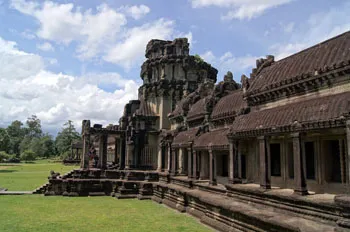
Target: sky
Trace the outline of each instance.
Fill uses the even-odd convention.
[[[218,81],[222,80],[225,73],[230,70],[238,83],[242,74],[249,75],[257,59],[271,54],[278,60],[344,32],[350,30],[350,0],[172,0],[107,0],[103,1],[71,0],[51,1],[19,0],[0,0],[0,127],[5,127],[15,120],[25,121],[28,116],[35,115],[41,120],[43,129],[55,136],[57,132],[67,120],[72,120],[79,130],[82,119],[90,119],[92,123],[109,124],[117,124],[126,103],[132,99],[137,99],[137,89],[142,83],[140,76],[140,67],[145,58],[144,53],[147,42],[152,39],[172,40],[178,37],[188,37],[190,44],[190,54],[197,54],[218,69]]]

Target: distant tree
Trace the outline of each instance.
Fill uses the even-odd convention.
[[[56,138],[55,142],[58,153],[60,155],[66,152],[70,151],[71,145],[72,143],[81,139],[81,137],[79,133],[76,130],[71,120],[68,120],[63,126],[62,130],[59,132]]]
[[[10,153],[15,154],[19,156],[20,154],[20,145],[25,135],[26,130],[22,127],[23,125],[23,123],[17,120],[14,120],[6,129],[6,130],[10,138],[9,151]]]
[[[7,130],[3,128],[0,128],[0,151],[4,151],[8,153],[10,148],[10,136],[8,134]]]
[[[41,136],[40,143],[42,151],[42,157],[48,158],[48,157],[56,155],[55,143],[51,135],[47,134],[45,134],[42,138]]]
[[[42,136],[42,131],[40,118],[39,120],[36,115],[32,115],[31,117],[27,118],[26,125],[27,125],[26,132],[26,136],[27,136],[31,138],[38,138]]]
[[[20,156],[21,160],[26,161],[34,161],[36,157],[36,156],[34,152],[30,150],[25,150],[27,151],[22,152]]]

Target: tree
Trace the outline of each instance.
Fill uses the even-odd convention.
[[[36,115],[32,115],[31,117],[27,118],[26,124],[27,126],[26,131],[27,129],[26,136],[27,136],[31,138],[38,138],[42,136],[42,131],[40,118],[39,120]]]
[[[23,139],[25,135],[25,128],[21,127],[23,126],[23,123],[17,120],[14,120],[6,129],[6,130],[10,138],[9,151],[10,153],[18,155],[20,154],[20,144]]]
[[[80,135],[76,130],[71,120],[68,120],[63,126],[62,130],[58,134],[55,142],[57,150],[60,155],[68,151],[70,151],[72,143],[81,139]]]
[[[25,150],[27,151],[22,152],[20,156],[21,160],[26,161],[34,161],[36,157],[34,152],[30,150]]]
[[[0,151],[4,151],[8,153],[9,152],[10,144],[10,137],[7,132],[6,129],[2,128],[0,128]]]
[[[0,162],[4,162],[4,161],[9,159],[10,157],[11,156],[4,151],[0,151]]]

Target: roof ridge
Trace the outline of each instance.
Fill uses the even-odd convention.
[[[329,43],[329,42],[345,35],[349,33],[350,35],[350,30],[347,31],[343,33],[330,38],[320,42],[316,44],[306,48],[298,52],[292,54],[279,60],[274,62],[270,67],[276,64],[281,62],[282,61],[295,56],[300,54],[301,53],[311,50],[311,49],[324,44]]]

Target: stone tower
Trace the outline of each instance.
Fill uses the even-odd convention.
[[[198,84],[207,81],[216,82],[217,70],[209,64],[205,62],[198,56],[193,56],[189,55],[189,44],[187,38],[178,38],[173,41],[151,40],[147,46],[145,55],[147,59],[143,64],[141,68],[141,76],[143,83],[139,90],[139,99],[143,99],[154,113],[159,116],[159,120],[157,124],[158,129],[170,129],[170,123],[167,115],[173,111],[176,105],[183,97],[197,89]]]
[[[143,81],[143,85],[139,89],[139,99],[131,101],[125,106],[123,116],[120,120],[121,129],[125,130],[126,154],[126,168],[147,168],[154,169],[157,165],[157,155],[160,151],[159,144],[160,139],[159,135],[162,130],[169,130],[171,125],[168,115],[175,109],[176,105],[182,98],[196,90],[199,84],[206,82],[216,82],[217,74],[217,70],[197,56],[189,55],[189,44],[187,38],[179,38],[172,41],[152,40],[147,44],[146,51],[146,60],[142,65],[140,75]]]

